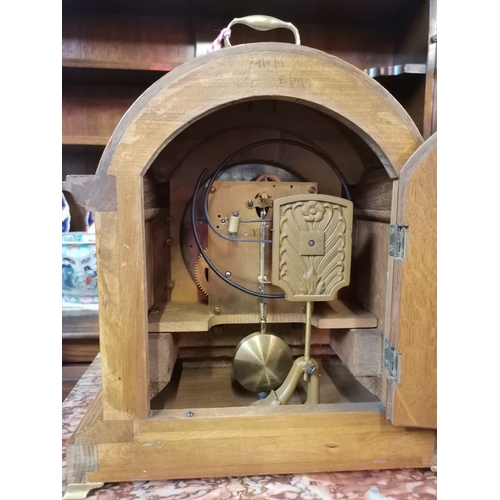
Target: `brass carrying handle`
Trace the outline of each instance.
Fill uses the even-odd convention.
[[[241,18],[234,18],[227,27],[229,29],[236,24],[242,24],[259,31],[267,31],[279,28],[285,28],[291,30],[294,35],[296,45],[300,45],[300,36],[298,30],[292,23],[286,22],[270,16],[262,15],[254,15]],[[225,40],[225,45],[230,47],[231,45],[229,40],[230,36],[223,39]]]

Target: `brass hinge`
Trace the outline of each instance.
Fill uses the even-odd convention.
[[[394,381],[395,385],[400,385],[401,363],[401,355],[395,348],[391,347],[388,340],[386,338],[384,348],[384,365],[388,372],[388,376],[390,380]]]
[[[396,225],[391,225],[390,228],[389,256],[401,260],[407,260],[408,233],[408,229],[406,226]]]

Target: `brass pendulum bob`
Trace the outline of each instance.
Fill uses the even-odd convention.
[[[267,333],[266,322],[266,304],[261,302],[261,331],[255,332],[247,336],[238,344],[233,362],[233,369],[236,380],[245,388],[250,391],[259,393],[268,392],[279,387],[285,379],[292,365],[293,360],[291,351],[287,343],[275,335]]]

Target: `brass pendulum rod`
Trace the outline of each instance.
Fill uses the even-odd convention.
[[[305,336],[304,359],[307,365],[310,359],[311,343],[311,326],[313,305],[313,301],[306,301],[306,313]],[[305,370],[303,379],[305,382],[309,381],[309,373]]]
[[[266,246],[263,241],[260,246],[260,270],[259,281],[262,285],[266,282],[265,269],[265,254]],[[265,220],[265,213],[264,208],[261,212],[261,216],[262,220],[261,225],[261,240],[264,241],[266,233]]]
[[[311,343],[311,324],[312,318],[313,302],[307,300],[306,305],[306,313],[305,336],[305,345],[304,356],[306,361],[309,361],[310,357]]]
[[[259,284],[259,290],[264,294],[266,278],[265,273],[265,243],[261,243],[260,250],[260,274],[258,278]],[[267,305],[264,298],[261,298],[260,311],[261,334],[266,334],[267,328]],[[262,222],[261,225],[261,239],[264,240],[266,235],[265,218],[266,215],[264,210],[262,210],[261,215]]]
[[[266,334],[267,328],[267,305],[264,301],[264,299],[262,299],[262,301],[260,305],[261,318],[260,322],[261,324],[261,334]]]

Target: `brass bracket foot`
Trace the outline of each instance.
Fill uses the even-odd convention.
[[[100,488],[105,484],[102,482],[97,482],[93,483],[86,483],[68,484],[64,495],[61,500],[82,500],[86,499],[90,491],[94,489]]]

